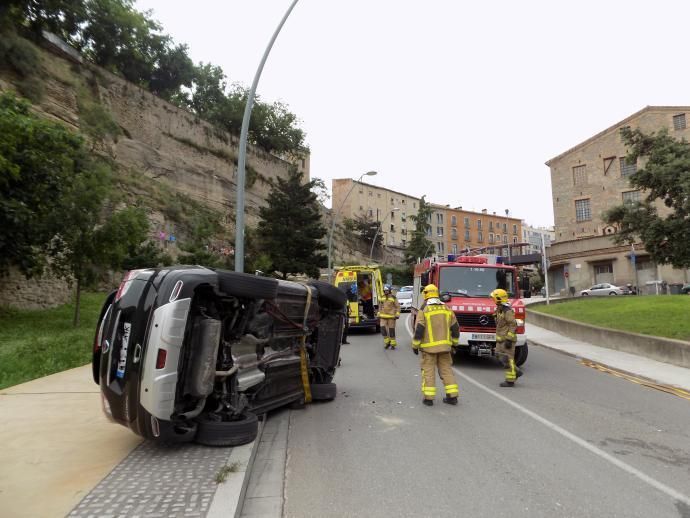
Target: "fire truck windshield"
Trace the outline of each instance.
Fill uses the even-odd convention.
[[[503,268],[489,268],[478,265],[476,267],[464,266],[461,267],[457,266],[441,267],[439,281],[439,290],[443,293],[457,294],[462,296],[473,297],[487,297],[494,289],[501,288],[507,291],[510,297],[514,297],[514,290],[513,275],[511,270]]]

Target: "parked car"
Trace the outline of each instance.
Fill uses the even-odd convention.
[[[631,294],[627,287],[621,287],[613,285],[609,283],[601,283],[592,286],[591,288],[587,289],[581,291],[581,296],[598,296],[621,295],[626,295]]]
[[[258,427],[257,415],[283,405],[303,406],[308,389],[313,399],[330,400],[336,397],[336,387],[332,380],[335,373],[345,318],[346,295],[329,284],[321,282],[299,283],[195,266],[178,266],[162,269],[142,269],[128,272],[118,290],[107,297],[98,322],[92,360],[94,381],[100,385],[104,412],[112,420],[131,429],[144,438],[169,442],[195,441],[201,444],[231,446],[249,442],[256,438]]]
[[[412,305],[412,298],[413,286],[402,286],[397,292],[395,296],[400,304],[401,312],[411,311]]]
[[[681,291],[682,294],[690,294],[690,284],[686,284],[682,286]]]

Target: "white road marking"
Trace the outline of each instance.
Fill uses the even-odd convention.
[[[459,376],[489,394],[504,402],[552,430],[594,454],[616,466],[676,500],[684,503],[690,506],[690,497],[681,493],[649,476],[639,470],[604,451],[594,446],[585,440],[521,405],[511,400],[507,397],[487,387],[476,380],[454,368],[454,370]],[[411,338],[413,334],[409,325],[410,315],[408,315],[405,326]]]

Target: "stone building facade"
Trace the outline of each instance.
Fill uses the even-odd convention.
[[[551,171],[552,197],[555,225],[555,240],[548,254],[550,263],[549,271],[551,288],[554,293],[576,293],[597,283],[608,282],[619,285],[631,284],[639,287],[641,292],[657,291],[652,281],[662,281],[668,284],[688,282],[688,271],[657,265],[651,260],[642,243],[627,245],[616,245],[611,238],[619,229],[604,222],[603,215],[606,210],[618,205],[639,200],[643,194],[630,186],[628,177],[643,164],[628,164],[626,158],[627,150],[619,132],[624,128],[639,129],[646,133],[656,132],[665,127],[674,138],[690,140],[690,131],[686,119],[690,114],[689,106],[659,107],[648,106],[570,149],[546,162]],[[667,210],[660,206],[660,212]]]

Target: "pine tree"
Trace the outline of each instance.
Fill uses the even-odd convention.
[[[405,251],[405,260],[407,264],[412,265],[416,263],[417,259],[426,257],[435,253],[435,248],[432,242],[426,237],[431,226],[429,220],[432,213],[431,207],[425,200],[425,196],[422,196],[417,214],[410,216],[415,224],[415,228],[413,231],[413,235]]]
[[[278,178],[269,195],[267,206],[260,208],[261,220],[257,228],[262,248],[271,265],[269,273],[278,275],[285,279],[290,275],[304,274],[317,279],[320,273],[319,268],[327,266],[327,256],[320,252],[326,248],[320,241],[328,232],[322,223],[317,196],[312,190],[315,185],[315,180],[304,183],[302,174],[293,168],[287,179]]]

